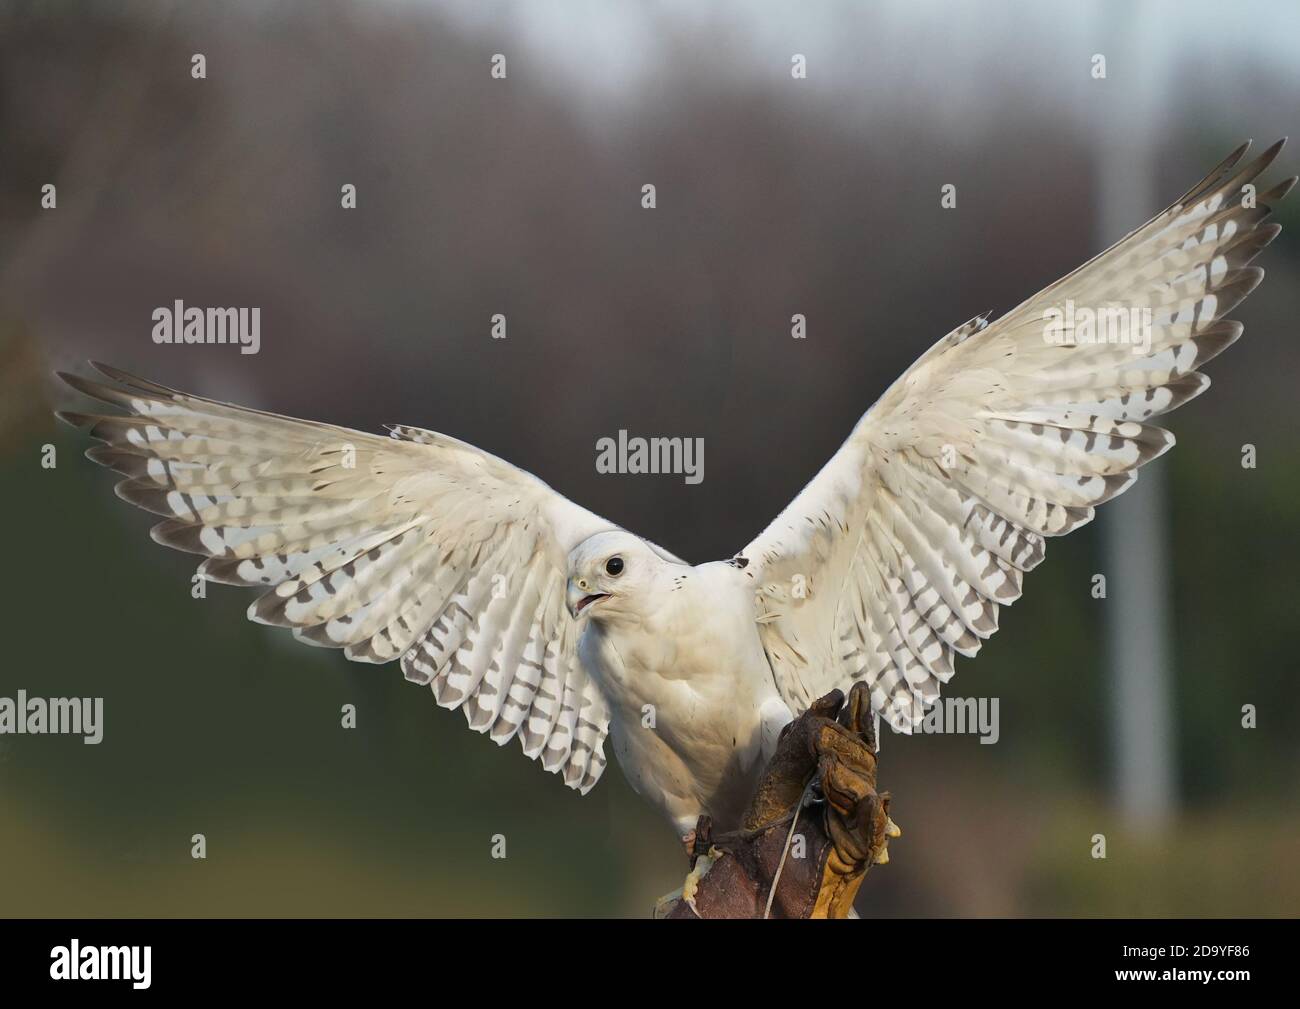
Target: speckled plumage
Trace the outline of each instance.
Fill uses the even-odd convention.
[[[1175,204],[1102,254],[992,323],[979,316],[934,344],[868,411],[839,450],[779,517],[732,561],[693,566],[568,501],[532,476],[463,442],[417,428],[392,427],[390,438],[255,411],[183,394],[98,364],[114,386],[65,374],[73,388],[126,411],[116,416],[63,415],[105,442],[87,455],[125,475],[117,495],[165,518],[152,532],[159,543],[206,556],[198,571],[210,580],[260,588],[250,619],[288,628],[305,643],[340,648],[355,662],[399,661],[405,675],[501,745],[517,737],[525,754],[585,793],[604,771],[607,736],[630,782],[684,832],[702,811],[734,823],[781,726],[828,689],[869,682],[874,707],[902,731],[911,731],[952,674],[955,655],[973,656],[997,627],[998,609],[1020,597],[1023,575],[1043,560],[1045,540],[1092,520],[1095,507],[1132,485],[1138,467],[1170,448],[1174,438],[1150,422],[1206,389],[1209,380],[1195,370],[1238,338],[1242,326],[1222,318],[1259,283],[1263,271],[1248,264],[1280,230],[1263,220],[1294,177],[1244,205],[1242,195],[1277,154],[1280,143],[1240,169],[1244,145]],[[1045,313],[1070,301],[1089,308],[1149,309],[1150,345],[1060,344],[1044,338]]]

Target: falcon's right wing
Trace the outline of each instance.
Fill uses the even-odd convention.
[[[88,457],[125,475],[117,496],[166,518],[151,530],[156,542],[206,557],[197,570],[209,580],[264,589],[247,613],[253,621],[291,628],[299,641],[341,649],[354,661],[380,663],[399,658],[407,679],[430,685],[440,706],[462,709],[470,726],[502,744],[518,736],[525,754],[585,793],[596,783],[606,763],[602,747],[610,723],[606,701],[577,660],[575,626],[564,605],[567,554],[588,536],[617,527],[564,498],[533,476],[462,441],[417,428],[393,427],[391,438],[256,411],[177,392],[97,363],[116,386],[65,374],[60,377],[79,392],[126,410],[125,416],[60,415],[108,444],[88,449]]]

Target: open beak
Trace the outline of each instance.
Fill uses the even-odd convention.
[[[608,597],[607,593],[592,592],[578,585],[577,581],[571,580],[567,584],[566,601],[567,607],[572,617],[577,619],[591,606]]]

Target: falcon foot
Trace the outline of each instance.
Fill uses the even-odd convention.
[[[693,868],[698,859],[710,853],[714,842],[714,835],[711,817],[703,815],[697,819],[696,827],[685,834],[681,838],[689,863]]]
[[[902,837],[902,831],[893,820],[889,818],[886,812],[886,821],[884,833],[884,837],[881,841],[879,850],[874,857],[874,864],[884,865],[889,863],[888,841]],[[884,798],[888,799],[887,793]]]
[[[852,917],[854,897],[869,867],[889,863],[888,841],[902,836],[890,813],[891,795],[876,791],[876,754],[869,695],[866,685],[857,683],[847,699],[838,690],[824,696],[784,730],[739,830],[715,836],[707,816],[682,838],[693,866],[680,891],[659,900],[655,917],[686,918],[737,917]]]

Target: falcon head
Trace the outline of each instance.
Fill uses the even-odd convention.
[[[567,609],[576,620],[586,617],[601,619],[634,613],[636,602],[652,583],[657,570],[664,562],[638,537],[623,531],[597,533],[580,544],[569,554],[566,600]]]

